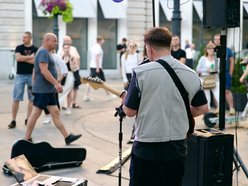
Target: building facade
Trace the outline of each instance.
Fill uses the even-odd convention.
[[[165,26],[171,28],[171,22],[173,7],[173,0],[124,0],[120,3],[116,3],[111,0],[69,0],[73,5],[73,14],[74,18],[73,23],[65,24],[59,16],[59,48],[62,44],[63,36],[68,35],[72,37],[73,45],[77,47],[81,57],[81,71],[88,74],[89,64],[89,51],[91,47],[95,42],[97,35],[102,35],[105,39],[105,44],[103,45],[104,55],[104,62],[103,67],[106,73],[115,73],[119,75],[119,59],[116,50],[116,46],[124,36],[137,42],[139,46],[139,50],[143,51],[143,35],[147,29],[153,26]],[[12,67],[14,63],[13,56],[14,50],[16,46],[22,43],[22,35],[24,31],[31,31],[33,34],[33,44],[40,47],[44,33],[53,31],[53,19],[50,19],[44,15],[39,8],[40,0],[0,0],[0,36],[1,40],[0,45],[0,61],[4,68],[0,68],[0,79],[6,79],[11,72]],[[221,30],[217,29],[207,29],[203,28],[202,23],[203,12],[202,5],[202,0],[193,0],[181,1],[180,7],[181,13],[181,44],[183,49],[187,39],[190,43],[194,42],[198,48],[205,43],[212,39],[213,35]],[[241,27],[228,30],[228,46],[232,47],[237,51],[244,47],[248,39],[247,31],[242,29],[244,25],[248,25],[246,18],[248,17],[247,12],[248,8],[246,0],[241,0]],[[232,43],[238,38],[241,42],[237,44]]]

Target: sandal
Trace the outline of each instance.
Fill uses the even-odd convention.
[[[81,109],[81,106],[75,103],[73,105],[72,103],[72,108],[74,108]]]

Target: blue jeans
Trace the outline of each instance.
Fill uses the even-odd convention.
[[[34,101],[32,100],[34,99],[31,93],[28,89],[28,87],[31,87],[32,85],[32,74],[17,74],[16,76],[14,88],[13,93],[13,100],[16,101],[23,101],[25,85],[27,85],[27,88],[28,98],[30,101]]]

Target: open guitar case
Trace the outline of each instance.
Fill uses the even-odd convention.
[[[85,159],[86,157],[86,149],[84,148],[55,148],[53,147],[47,142],[32,143],[32,142],[25,140],[18,140],[13,144],[11,152],[11,158],[17,157],[18,156],[22,154],[24,154],[30,163],[36,171],[37,172],[56,169],[74,167],[80,166]],[[12,175],[10,171],[6,165],[3,165],[3,172],[8,175]]]

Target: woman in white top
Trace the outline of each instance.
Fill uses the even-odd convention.
[[[128,90],[129,85],[131,81],[132,73],[132,69],[137,66],[140,62],[141,60],[140,56],[137,52],[137,44],[132,41],[130,41],[127,47],[127,48],[126,52],[122,55],[121,60],[122,74],[124,85],[124,89],[127,90]]]
[[[63,59],[68,69],[68,74],[67,74],[65,82],[63,84],[63,92],[64,93],[60,94],[59,101],[61,104],[66,100],[67,102],[66,104],[67,106],[65,114],[68,115],[72,114],[71,113],[72,99],[72,92],[75,80],[73,72],[77,71],[78,69],[77,63],[77,59],[73,56],[70,53],[70,47],[72,47],[68,44],[64,44],[63,46],[63,50],[64,54],[62,55],[62,59]]]
[[[203,78],[207,76],[214,73],[214,75],[215,75],[216,86],[214,88],[210,89],[204,89],[208,101],[209,109],[210,107],[210,99],[211,101],[210,95],[210,91],[212,91],[217,105],[218,107],[219,95],[219,80],[218,73],[215,73],[213,72],[218,72],[219,66],[219,64],[214,52],[215,45],[212,43],[208,43],[206,46],[205,51],[205,55],[200,58],[198,64],[196,68],[196,71],[199,75],[201,80],[203,81]]]

